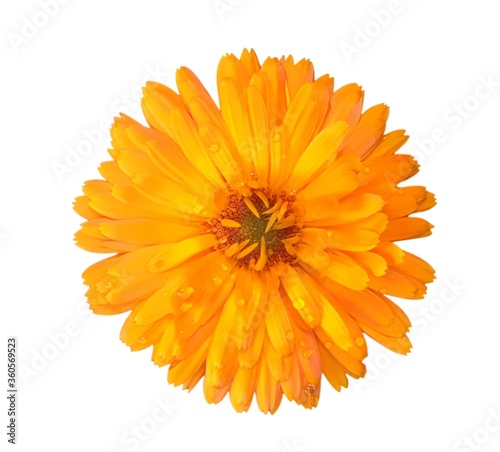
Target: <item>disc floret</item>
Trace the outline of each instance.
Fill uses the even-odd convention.
[[[274,196],[266,189],[258,190],[250,189],[246,194],[232,193],[227,197],[227,204],[218,217],[209,221],[210,229],[217,237],[219,249],[223,250],[226,256],[231,257],[253,269],[258,271],[281,262],[290,264],[296,262],[296,252],[294,246],[298,242],[301,228],[300,219],[295,211],[294,206],[295,197],[293,193]]]

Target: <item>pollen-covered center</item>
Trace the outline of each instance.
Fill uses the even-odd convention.
[[[220,213],[219,217],[210,220],[211,232],[215,234],[218,240],[218,247],[223,250],[228,257],[232,257],[256,270],[261,270],[266,266],[272,266],[280,262],[291,263],[295,261],[296,252],[294,246],[299,240],[299,234],[301,226],[293,208],[295,198],[293,194],[282,194],[278,196],[272,196],[265,190],[249,190],[246,196],[238,193],[229,194],[227,205]]]

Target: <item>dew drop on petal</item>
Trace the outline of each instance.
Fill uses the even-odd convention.
[[[182,312],[186,312],[190,310],[188,309],[191,309],[192,305],[193,304],[185,302],[180,305],[180,309]]]
[[[293,331],[288,331],[287,330],[286,335],[287,340],[292,341],[294,339],[294,335]]]
[[[387,293],[387,289],[384,287],[382,288],[380,288],[379,291],[380,293],[385,294]]]
[[[305,321],[308,323],[312,323],[314,319],[314,318],[311,314],[307,314],[305,318]]]
[[[304,341],[300,341],[300,345],[302,348],[305,344],[305,342]]]
[[[294,308],[299,310],[303,308],[305,304],[305,303],[304,299],[300,297],[296,297],[292,302]]]
[[[313,407],[311,406],[316,406],[319,400],[319,396],[316,393],[317,388],[316,385],[308,383],[305,387],[303,391],[306,398],[306,406]]]
[[[332,348],[333,344],[331,341],[327,341],[324,345],[326,346],[324,347],[328,349]]]
[[[188,287],[186,288],[182,288],[177,292],[177,296],[182,299],[185,300],[187,300],[193,294],[194,290],[192,287]]]
[[[217,286],[221,284],[222,283],[222,279],[219,277],[216,276],[212,277],[212,283]]]
[[[197,213],[201,213],[203,210],[203,205],[199,204],[196,204],[193,209],[194,212]]]
[[[307,384],[304,389],[304,394],[309,397],[313,395],[316,390],[316,386],[312,384]]]
[[[140,344],[144,344],[146,342],[146,338],[142,336],[138,339],[138,343]]]
[[[225,272],[229,270],[229,267],[225,264],[221,264],[221,269]]]
[[[276,142],[280,141],[281,137],[279,133],[275,133],[273,137],[273,141]]]
[[[240,307],[245,305],[245,300],[242,298],[238,298],[240,299],[236,299],[235,302],[237,306],[241,306]]]
[[[313,350],[311,349],[307,349],[302,352],[302,356],[307,359],[311,357],[313,354]]]
[[[219,145],[215,143],[214,143],[209,146],[209,151],[213,153],[217,153],[219,150]]]
[[[355,345],[359,347],[363,346],[365,342],[364,338],[361,336],[359,336],[354,339],[354,341]]]

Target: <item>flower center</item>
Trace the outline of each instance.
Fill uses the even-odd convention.
[[[293,206],[295,199],[293,194],[282,194],[278,196],[271,196],[268,190],[255,190],[249,189],[246,194],[232,193],[228,196],[227,205],[220,213],[219,217],[209,220],[210,231],[217,236],[219,249],[224,250],[226,256],[235,258],[249,267],[258,271],[268,266],[273,266],[280,262],[289,263],[295,262],[296,252],[293,246],[298,242],[301,225]]]

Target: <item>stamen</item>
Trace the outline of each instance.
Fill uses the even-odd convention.
[[[252,195],[252,193],[251,189],[242,182],[235,186],[236,190],[243,196],[244,196],[248,197]]]
[[[238,250],[238,243],[234,243],[228,247],[225,251],[225,255],[228,257],[232,257]]]
[[[285,249],[291,256],[295,256],[297,253],[293,246],[292,245],[297,243],[299,242],[299,238],[298,236],[295,236],[280,240],[285,245]]]
[[[267,224],[265,231],[265,233],[269,232],[276,221],[278,216],[277,212],[274,212],[271,216]]]
[[[282,239],[281,242],[285,244],[295,244],[299,242],[299,237],[297,236],[292,236],[294,237],[285,238],[287,239]]]
[[[281,221],[286,212],[288,207],[288,203],[286,202],[284,202],[280,209],[280,210],[278,214],[278,220]]]
[[[243,200],[245,204],[248,208],[256,217],[260,219],[260,215],[257,209],[250,199],[246,197]]]
[[[271,214],[279,210],[281,207],[283,203],[283,201],[280,197],[275,204],[275,205],[269,209],[263,212],[263,214],[267,214],[265,215]]]
[[[293,226],[295,223],[295,215],[292,214],[287,217],[282,221],[278,223],[275,224],[274,229],[281,230],[279,229],[284,229]]]
[[[297,255],[297,253],[292,244],[288,243],[284,243],[285,249],[291,256],[293,256]]]
[[[245,248],[250,242],[250,239],[246,239],[238,245],[237,252],[239,252]]]
[[[238,254],[237,259],[239,259],[243,258],[248,255],[253,251],[256,249],[259,244],[260,243],[255,243],[246,248]]]
[[[260,191],[254,191],[255,195],[259,197],[262,201],[266,207],[267,208],[269,208],[269,201],[265,194]]]
[[[228,258],[233,256],[240,251],[250,242],[250,239],[248,239],[240,243],[235,242],[231,245],[225,250],[225,254]]]
[[[229,228],[240,228],[241,226],[241,224],[233,220],[229,219],[222,219],[221,222],[222,225]]]
[[[259,259],[255,265],[254,270],[259,271],[263,269],[267,261],[266,243],[265,240],[264,236],[262,236],[260,245],[261,245],[260,251],[260,255]]]

